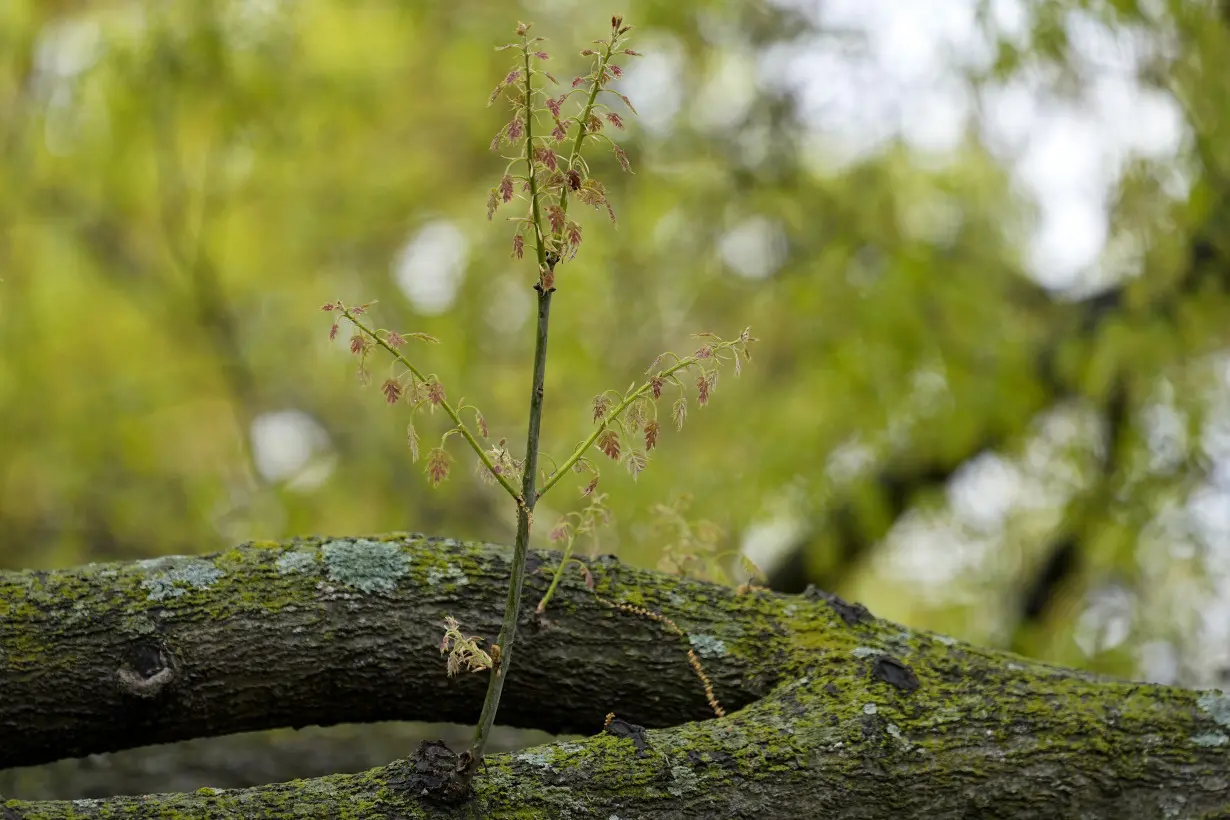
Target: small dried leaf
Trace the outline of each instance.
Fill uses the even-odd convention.
[[[442,404],[445,400],[445,391],[441,383],[434,380],[427,385],[427,397],[433,406]]]
[[[581,491],[582,496],[587,497],[593,493],[597,486],[600,477],[596,474],[585,486]]]
[[[417,461],[419,457],[419,445],[420,443],[419,436],[413,422],[407,424],[406,436],[407,444],[410,451],[412,463]]]
[[[642,428],[648,416],[646,402],[642,399],[637,399],[627,410],[624,417],[625,429],[632,430],[638,430]]]
[[[403,393],[402,385],[396,379],[388,378],[382,385],[381,389],[388,404],[393,405],[399,401]]]
[[[655,449],[660,428],[658,420],[649,420],[645,425],[643,430],[646,450],[647,452]]]
[[[625,461],[625,465],[635,481],[647,465],[647,459],[645,454],[635,451],[630,451]]]
[[[431,450],[428,456],[425,470],[432,486],[437,487],[447,478],[451,468],[452,458],[444,449],[437,447]]]
[[[681,430],[687,415],[687,404],[686,397],[681,396],[673,403],[672,416],[677,428]]]
[[[613,460],[618,460],[621,452],[620,443],[617,431],[613,429],[607,429],[602,433],[597,442],[599,449],[606,455]]]
[[[606,417],[606,411],[611,407],[611,400],[604,395],[600,394],[594,397],[593,408],[594,406],[594,423],[601,421]]]
[[[560,520],[550,532],[548,538],[553,543],[565,540],[569,537],[571,530],[571,525],[566,518],[561,518]]]
[[[630,162],[626,153],[621,147],[615,144],[612,144],[612,150],[622,170],[631,174]]]

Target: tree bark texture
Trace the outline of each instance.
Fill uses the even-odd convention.
[[[1230,817],[1230,696],[1097,678],[877,620],[863,608],[814,590],[797,597],[735,590],[636,569],[606,557],[587,561],[595,591],[576,573],[561,584],[544,619],[531,612],[559,555],[533,551],[517,661],[510,672],[500,713],[501,723],[587,737],[488,758],[468,800],[451,806],[432,801],[422,761],[448,751],[430,748],[371,771],[243,789],[71,801],[0,801],[2,818],[345,818],[484,817],[709,818]],[[499,627],[510,553],[497,546],[395,533],[387,536],[251,544],[213,555],[94,565],[54,572],[0,573],[0,769],[144,745],[278,727],[388,720],[475,721],[486,681],[481,673],[447,679],[438,646],[446,613],[489,641]],[[698,654],[728,715],[715,720],[686,653]],[[685,631],[683,638],[640,610],[664,614]]]

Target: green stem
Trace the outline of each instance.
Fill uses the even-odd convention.
[[[486,468],[515,501],[520,499],[519,493],[512,483],[496,469],[486,452],[462,420],[458,411],[444,398],[439,404],[454,423],[464,439],[472,448]],[[421,381],[427,382],[427,378],[407,359],[397,350],[356,318],[349,310],[344,310],[343,315],[364,333],[387,351]]]
[[[563,574],[570,562],[575,542],[575,537],[569,540],[563,552],[562,558],[559,566],[555,572],[547,590],[537,606],[537,612],[541,613],[545,612],[547,606],[562,577]]]
[[[543,402],[549,315],[552,291],[538,287],[538,315],[530,410],[523,480],[522,498],[528,500],[518,505],[518,520],[512,567],[502,627],[498,638],[499,660],[492,671],[480,718],[470,751],[470,768],[474,768],[482,758],[495,718],[507,673],[510,667],[522,597],[527,555],[535,496],[535,481]]]

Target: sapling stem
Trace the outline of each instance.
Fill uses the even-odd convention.
[[[543,402],[549,319],[552,291],[538,286],[538,312],[525,466],[522,485],[522,499],[518,505],[516,534],[513,559],[503,621],[498,640],[499,660],[492,670],[481,714],[470,750],[469,766],[472,772],[482,758],[495,718],[507,673],[510,667],[523,591],[527,553],[535,500],[535,481]]]

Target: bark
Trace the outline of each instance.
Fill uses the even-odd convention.
[[[388,722],[305,728],[301,730],[281,729],[204,738],[61,760],[35,766],[0,770],[0,794],[27,800],[96,798],[162,792],[193,791],[202,787],[234,789],[290,780],[314,778],[337,773],[357,773],[388,763],[415,748],[423,739],[442,739],[453,748],[462,749],[472,740],[473,728],[453,723]],[[568,738],[537,731],[497,727],[488,748],[490,752],[509,752]]]
[[[531,614],[548,573],[531,574],[517,650],[500,713],[501,723],[588,736],[489,759],[466,800],[448,806],[432,800],[430,764],[449,754],[434,746],[370,771],[245,789],[80,801],[0,803],[0,817],[9,818],[164,817],[622,817],[1197,817],[1230,811],[1230,696],[1092,677],[898,626],[815,590],[800,596],[747,593],[635,569],[608,558],[589,561],[599,598],[576,574],[561,585],[544,620]],[[492,636],[498,629],[509,555],[502,547],[394,534],[370,539],[319,539],[250,545],[215,555],[89,566],[63,571],[0,574],[0,768],[151,744],[277,727],[385,720],[475,721],[485,677],[446,678],[438,648],[443,615],[452,614],[473,634]],[[715,720],[686,654],[695,648],[729,716]],[[683,639],[636,607],[666,614],[687,634]],[[550,566],[554,553],[531,553],[531,568]]]

